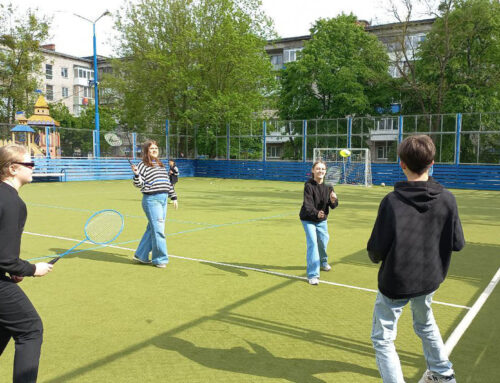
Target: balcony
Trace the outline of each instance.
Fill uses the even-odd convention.
[[[91,85],[93,81],[93,78],[88,79],[90,78],[78,77],[74,77],[73,85],[82,86],[83,86],[87,87]],[[90,84],[89,82],[90,80]]]

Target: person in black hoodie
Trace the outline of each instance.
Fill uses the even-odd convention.
[[[26,148],[16,145],[9,145],[0,148],[0,356],[12,337],[15,342],[15,350],[13,376],[13,383],[27,383],[36,382],[37,378],[43,330],[41,319],[30,301],[17,284],[22,281],[24,276],[43,276],[52,270],[52,265],[44,262],[32,264],[19,258],[21,238],[27,216],[26,206],[18,195],[19,188],[27,183],[31,182],[34,165]]]
[[[326,251],[329,238],[327,220],[330,209],[335,209],[338,205],[337,196],[332,186],[328,186],[324,184],[324,179],[326,172],[326,164],[322,161],[317,161],[313,164],[312,171],[312,178],[305,183],[304,190],[304,199],[299,215],[306,234],[307,246],[307,276],[309,284],[314,285],[319,285],[320,268],[325,271],[329,271],[331,267],[328,263],[328,257]]]
[[[428,175],[429,168],[434,164],[435,147],[431,137],[424,135],[406,137],[399,148],[400,165],[408,180],[396,183],[394,190],[381,201],[375,224],[367,245],[368,255],[374,263],[382,262],[378,275],[378,290],[373,317],[372,340],[376,355],[376,362],[384,383],[404,383],[401,366],[394,344],[397,331],[397,322],[405,305],[410,301],[415,332],[421,338],[428,369],[418,383],[444,382],[455,383],[454,371],[446,353],[439,329],[434,318],[431,306],[433,295],[445,278],[449,267],[452,251],[459,251],[464,247],[465,242],[454,195]]]
[[[169,173],[169,179],[172,186],[175,190],[175,184],[178,182],[179,170],[174,160],[170,158],[169,163],[169,170],[168,175]],[[169,204],[173,204],[173,200],[169,199]]]

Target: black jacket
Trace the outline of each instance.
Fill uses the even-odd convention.
[[[169,178],[172,185],[178,182],[179,171],[177,166],[174,165],[169,167]]]
[[[328,216],[330,207],[332,209],[338,206],[338,198],[333,205],[330,200],[330,193],[334,190],[332,186],[328,186],[323,183],[319,185],[314,179],[310,178],[304,185],[304,200],[299,215],[301,220],[319,222],[326,220]],[[322,220],[317,217],[320,210],[324,210],[325,216]]]
[[[36,270],[36,266],[19,258],[21,241],[21,237],[27,217],[27,211],[26,206],[18,195],[17,190],[5,183],[0,181],[0,275],[7,273],[19,276],[33,276]]]
[[[367,246],[370,259],[375,263],[382,262],[378,275],[378,288],[386,296],[393,299],[400,299],[429,294],[437,289],[447,275],[452,251],[459,251],[464,247],[465,241],[455,199],[452,193],[445,189],[430,176],[429,181],[403,182],[396,183],[395,190],[387,195],[381,202],[375,224]]]

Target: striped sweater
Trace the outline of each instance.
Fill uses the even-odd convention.
[[[139,175],[134,175],[133,182],[136,187],[140,188],[142,193],[147,194],[167,193],[172,200],[176,200],[177,198],[174,188],[170,182],[167,169],[164,167],[150,167],[146,165],[141,161],[137,166],[138,168]]]

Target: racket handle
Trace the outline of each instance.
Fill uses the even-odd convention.
[[[61,257],[56,257],[58,258],[55,258],[48,262],[50,264],[55,264],[60,258]]]
[[[134,165],[130,159],[128,157],[127,159],[130,164],[130,165]]]

